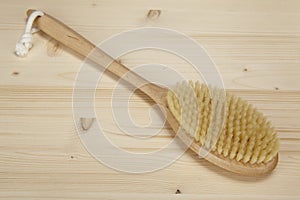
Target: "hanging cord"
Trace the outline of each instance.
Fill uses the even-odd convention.
[[[41,16],[45,15],[44,14],[42,11],[34,11],[28,18],[24,34],[22,35],[20,39],[16,45],[15,52],[17,56],[24,57],[28,54],[28,52],[33,45],[32,42],[33,39],[32,34],[40,30],[36,29],[37,28],[32,28],[34,20],[38,17]]]

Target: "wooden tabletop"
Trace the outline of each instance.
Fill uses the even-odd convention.
[[[296,0],[262,0],[244,1],[230,0],[160,1],[135,0],[131,1],[113,0],[92,0],[28,1],[7,0],[1,2],[0,13],[0,141],[0,199],[121,199],[232,199],[260,199],[300,199],[300,193],[300,2]],[[188,151],[171,165],[155,172],[139,174],[124,173],[110,168],[93,158],[85,148],[79,138],[73,121],[72,102],[73,85],[83,60],[60,44],[41,33],[34,34],[34,46],[26,58],[15,57],[14,47],[24,30],[26,17],[25,13],[28,8],[40,9],[54,16],[97,44],[106,39],[121,32],[143,27],[160,27],[172,29],[186,34],[201,44],[215,62],[223,79],[226,89],[244,98],[254,105],[269,118],[278,132],[280,141],[279,164],[273,173],[262,177],[245,177],[224,170],[211,164]],[[104,74],[101,87],[97,88],[96,97],[96,111],[98,116],[106,122],[108,135],[115,144],[127,150],[144,151],[158,150],[164,144],[172,140],[172,135],[168,125],[151,141],[130,142],[113,123],[113,117],[108,113],[111,109],[111,94],[116,84],[116,78]],[[120,58],[121,62],[131,68],[147,63],[161,63],[173,68],[190,79],[197,78],[191,66],[174,55],[163,52],[147,50],[130,53]],[[130,99],[130,111],[133,119],[144,126],[149,122],[149,108],[153,103],[144,94],[136,93]]]

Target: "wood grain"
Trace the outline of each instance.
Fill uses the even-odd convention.
[[[160,199],[241,199],[299,199],[300,169],[300,90],[300,53],[300,2],[295,0],[281,1],[270,0],[245,2],[230,0],[225,1],[207,0],[185,2],[165,1],[130,1],[131,6],[125,7],[121,1],[73,1],[61,0],[58,5],[50,1],[5,1],[1,2],[0,23],[1,40],[0,57],[0,150],[0,198],[5,199],[60,199],[94,199],[98,198],[109,199],[150,199],[154,197]],[[34,46],[27,58],[17,58],[13,53],[14,46],[24,27],[25,11],[29,8],[38,8],[54,14],[86,37],[97,43],[114,34],[133,28],[149,26],[161,26],[181,31],[195,39],[205,47],[218,66],[224,80],[226,88],[248,100],[269,117],[281,137],[280,158],[276,171],[269,176],[258,178],[244,177],[227,172],[214,166],[203,160],[197,160],[195,155],[188,152],[168,168],[153,173],[134,175],[117,172],[106,167],[91,157],[82,145],[75,130],[72,114],[72,87],[78,70],[82,61],[62,47],[54,47],[47,36],[35,34],[34,39]],[[172,66],[189,77],[195,78],[192,70],[187,64],[172,56],[148,51],[133,53],[120,58],[124,64],[131,67],[150,62],[149,55],[157,62]],[[97,95],[97,111],[99,115],[110,109],[108,105],[115,82],[113,78],[106,76],[103,80],[103,88],[99,88]],[[143,96],[134,95],[131,109],[140,117],[148,113],[149,104],[143,102]],[[155,138],[148,147],[156,148],[168,141],[168,127],[162,133],[165,137]],[[150,9],[162,11],[157,19],[146,18]],[[126,141],[120,140],[116,137],[116,142],[126,148],[130,147]],[[142,117],[141,121],[145,122],[148,117]],[[178,188],[182,193],[175,195]]]

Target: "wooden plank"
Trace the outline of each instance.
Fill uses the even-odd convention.
[[[25,0],[21,2],[13,0],[1,2],[0,15],[0,151],[0,199],[120,199],[175,199],[299,199],[300,171],[300,78],[300,2],[296,0],[270,0],[241,2],[234,0],[219,1],[215,0],[188,1],[130,1],[130,6],[124,6],[124,1],[112,0],[76,1],[64,0],[59,1],[59,5],[50,0],[40,1]],[[110,169],[93,158],[82,145],[75,129],[72,113],[72,87],[83,60],[42,34],[34,34],[34,46],[27,58],[17,58],[13,53],[14,45],[24,28],[25,11],[28,7],[42,9],[57,17],[94,42],[98,43],[115,34],[134,28],[156,26],[178,30],[190,36],[204,46],[217,65],[228,90],[252,103],[270,119],[279,133],[280,141],[280,160],[277,168],[271,175],[260,177],[245,177],[225,171],[203,160],[199,160],[194,154],[188,151],[172,165],[156,172],[143,174],[127,174]],[[106,130],[109,130],[108,137],[123,148],[130,151],[151,151],[159,148],[172,139],[169,128],[165,127],[159,135],[148,141],[131,140],[123,135],[113,124],[113,117],[108,114],[111,109],[111,95],[116,83],[114,78],[105,75],[96,93],[96,111],[99,116],[105,116]],[[186,62],[171,54],[153,51],[142,51],[129,54],[119,58],[123,63],[130,67],[152,62],[161,63],[173,68],[190,79],[201,79]],[[147,124],[150,100],[144,95],[139,94],[133,96],[130,103],[133,116],[139,123]],[[150,9],[157,9],[161,11],[159,17],[146,18]],[[178,189],[182,194],[175,194]]]

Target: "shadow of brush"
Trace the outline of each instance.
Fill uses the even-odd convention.
[[[203,158],[199,158],[199,156],[191,150],[189,150],[185,153],[187,153],[194,159],[202,166],[206,168],[210,171],[221,176],[238,181],[247,182],[257,182],[265,180],[271,177],[272,175],[272,174],[276,173],[275,171],[261,175],[257,176],[249,176],[243,175],[228,171],[217,166],[209,162]]]

